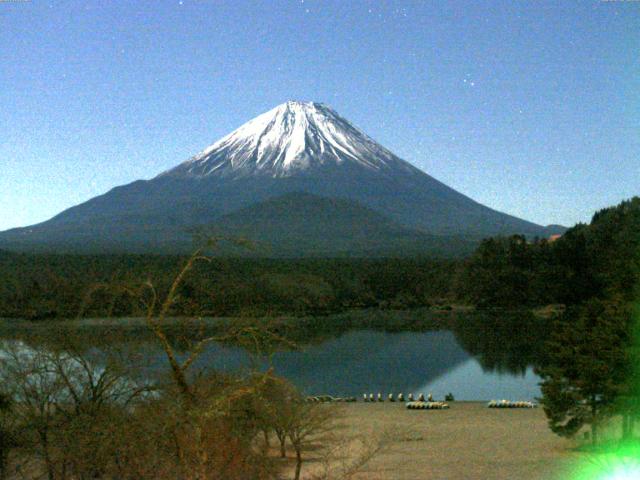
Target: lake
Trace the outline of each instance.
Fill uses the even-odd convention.
[[[337,396],[356,396],[360,399],[363,393],[410,393],[433,393],[434,397],[441,398],[451,391],[458,400],[519,399],[533,399],[540,394],[538,384],[539,380],[530,366],[523,372],[495,371],[483,367],[479,360],[464,349],[451,331],[391,333],[365,330],[359,330],[346,333],[317,345],[303,347],[300,351],[275,352],[271,361],[276,373],[289,379],[305,392],[313,395],[326,394]],[[207,351],[197,364],[201,367],[205,365],[222,370],[233,371],[248,365],[248,355],[241,349],[216,346]]]
[[[212,344],[203,352],[194,365],[195,370],[212,369],[229,372],[239,371],[256,362],[263,368],[272,365],[276,374],[287,378],[309,395],[356,396],[360,401],[363,393],[398,393],[431,394],[440,399],[450,392],[459,400],[483,400],[496,399],[533,400],[540,395],[539,379],[533,370],[536,356],[541,348],[544,335],[541,331],[539,322],[523,321],[521,315],[509,316],[468,316],[446,329],[419,331],[386,331],[382,329],[360,328],[339,331],[294,350],[276,351],[269,359],[252,356],[240,347]],[[127,347],[135,350],[145,360],[140,362],[140,368],[151,375],[164,367],[165,361],[162,351],[151,338],[139,340]],[[100,350],[104,345],[95,342],[90,348]],[[29,348],[50,348],[31,344]],[[21,338],[14,333],[8,339]]]

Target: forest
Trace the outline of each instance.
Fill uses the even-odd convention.
[[[179,297],[171,311],[173,316],[251,316],[329,314],[356,308],[378,307],[385,308],[410,308],[447,303],[451,300],[451,286],[458,263],[448,260],[412,259],[296,259],[235,259],[215,258],[198,263],[180,287]],[[133,292],[148,281],[161,293],[166,293],[175,276],[189,258],[178,256],[132,255],[104,256],[15,254],[4,252],[0,258],[0,317],[38,320],[72,318],[76,317],[137,316],[141,314]]]
[[[640,332],[637,303],[640,274],[640,198],[636,197],[613,207],[596,212],[589,225],[576,225],[555,242],[541,241],[528,242],[522,237],[485,240],[461,271],[464,278],[458,283],[464,288],[463,297],[480,308],[508,308],[562,303],[565,311],[550,320],[550,333],[544,349],[544,359],[538,364],[537,372],[541,379],[542,402],[551,430],[560,436],[573,437],[587,425],[590,431],[584,433],[594,448],[600,448],[600,434],[612,418],[621,418],[621,441],[638,451],[633,429],[640,413]]]
[[[590,224],[577,224],[555,241],[541,240],[529,241],[521,236],[485,239],[460,270],[462,278],[458,282],[457,296],[479,307],[516,307],[555,304],[575,305],[594,298],[616,298],[624,302],[632,301],[637,293],[636,289],[640,267],[640,198],[636,197],[616,206],[604,209],[595,213]]]
[[[182,284],[171,314],[175,316],[238,316],[242,317],[324,315],[362,308],[402,309],[466,305],[481,309],[509,309],[532,308],[555,304],[576,305],[593,298],[616,298],[629,303],[634,297],[640,263],[638,256],[640,224],[640,198],[635,198],[596,213],[590,224],[577,224],[555,241],[517,236],[488,238],[468,258],[447,260],[424,257],[365,259],[264,259],[212,257],[197,264]],[[143,255],[65,255],[0,252],[0,317],[39,320],[90,317],[141,315],[135,292],[144,284],[151,283],[161,294],[166,293],[176,274],[189,259],[184,256]]]
[[[295,480],[320,437],[325,448],[341,444],[335,425],[340,411],[310,403],[293,386],[269,369],[234,378],[214,371],[203,377],[188,372],[208,342],[230,342],[248,346],[256,356],[296,336],[274,323],[263,329],[251,318],[284,315],[309,318],[357,309],[415,309],[420,307],[445,313],[454,305],[465,305],[479,314],[469,318],[469,328],[453,330],[459,342],[478,357],[485,368],[506,368],[523,372],[533,362],[542,381],[540,401],[552,431],[561,436],[589,435],[591,448],[600,448],[602,432],[610,421],[621,419],[621,441],[638,448],[634,433],[640,407],[640,333],[635,302],[640,271],[640,197],[597,212],[589,224],[576,225],[555,241],[518,236],[486,239],[469,258],[456,260],[412,259],[325,259],[269,260],[141,255],[101,256],[18,254],[0,251],[0,317],[41,321],[77,317],[142,316],[145,327],[164,350],[168,374],[151,382],[136,371],[138,363],[115,348],[106,348],[107,358],[93,358],[97,351],[71,335],[64,335],[64,348],[31,350],[19,342],[4,352],[0,397],[0,478],[6,478],[10,469],[29,468],[52,479],[97,478],[276,478],[289,467]],[[228,329],[213,334],[200,331],[177,351],[165,321],[174,316],[247,316],[244,322],[229,318]],[[365,447],[355,461],[321,478],[349,478],[383,448],[385,435],[361,441]],[[531,342],[506,342],[517,328],[525,328],[530,336],[548,338],[542,347]],[[301,321],[300,334],[313,338],[318,323]],[[549,315],[537,315],[532,312],[547,305],[559,306]],[[106,365],[97,373],[91,366],[96,360]],[[395,327],[412,328],[398,317]],[[276,461],[290,455],[294,463]]]

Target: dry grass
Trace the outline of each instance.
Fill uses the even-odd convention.
[[[345,426],[343,433],[348,436],[373,439],[382,432],[391,432],[392,442],[386,449],[376,455],[354,478],[359,479],[410,479],[423,478],[449,480],[475,479],[492,480],[534,479],[546,480],[567,478],[567,472],[579,454],[571,450],[573,443],[555,436],[547,427],[545,416],[541,409],[488,409],[484,403],[468,402],[452,402],[450,410],[407,410],[402,403],[346,404],[341,421]],[[352,449],[348,449],[350,455],[357,455]]]

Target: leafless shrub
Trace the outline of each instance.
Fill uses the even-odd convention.
[[[20,425],[24,438],[21,446],[28,459],[41,463],[48,479],[81,478],[99,478],[107,468],[118,436],[114,434],[119,423],[133,403],[151,391],[150,385],[141,385],[127,377],[126,371],[113,362],[106,361],[100,365],[91,361],[89,356],[71,348],[63,351],[54,351],[43,348],[33,349],[20,342],[3,345],[0,377],[3,387],[14,402],[12,411],[13,421]]]
[[[346,437],[338,437],[328,444],[319,460],[320,468],[310,476],[310,480],[349,480],[361,475],[367,475],[362,478],[372,478],[371,472],[367,472],[367,466],[373,458],[389,450],[392,445],[397,442],[397,431],[385,431],[377,435]]]
[[[380,451],[369,442],[363,442],[355,455],[335,461],[347,445],[337,434],[336,419],[340,412],[336,406],[310,403],[287,381],[274,375],[273,370],[261,371],[255,369],[243,377],[213,373],[194,375],[191,370],[199,355],[213,342],[240,344],[256,358],[271,355],[279,345],[287,342],[264,327],[246,324],[215,335],[206,335],[204,327],[189,338],[185,349],[179,352],[175,349],[166,330],[172,306],[178,299],[179,286],[197,261],[209,261],[197,252],[186,263],[173,282],[165,298],[161,299],[150,281],[139,288],[121,290],[131,299],[140,299],[146,324],[162,349],[167,363],[169,380],[161,383],[137,380],[136,363],[113,354],[106,348],[98,353],[82,346],[82,342],[67,341],[58,348],[32,348],[20,341],[0,346],[0,382],[13,401],[12,420],[24,432],[15,464],[26,478],[45,478],[49,480],[102,479],[141,480],[163,478],[187,480],[265,480],[279,477],[286,465],[276,459],[270,447],[270,435],[275,434],[279,442],[278,455],[286,458],[288,445],[295,456],[294,479],[300,480],[303,463],[312,457],[328,460],[324,478],[350,478]]]

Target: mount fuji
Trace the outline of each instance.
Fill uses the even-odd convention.
[[[185,162],[149,180],[141,180],[119,187],[63,212],[42,224],[0,232],[0,248],[29,251],[174,253],[194,250],[194,234],[203,232],[249,237],[265,246],[262,251],[274,256],[341,255],[398,255],[428,253],[449,255],[469,251],[481,238],[492,235],[515,234],[545,237],[561,231],[561,227],[544,227],[488,208],[452,189],[388,151],[325,104],[290,101],[254,118]]]
[[[339,168],[381,175],[414,174],[420,173],[415,167],[400,159],[359,130],[329,107],[323,104],[290,101],[260,115],[218,141],[199,154],[162,175],[189,177],[201,177],[214,176],[234,179],[253,176],[280,178],[321,174]]]

